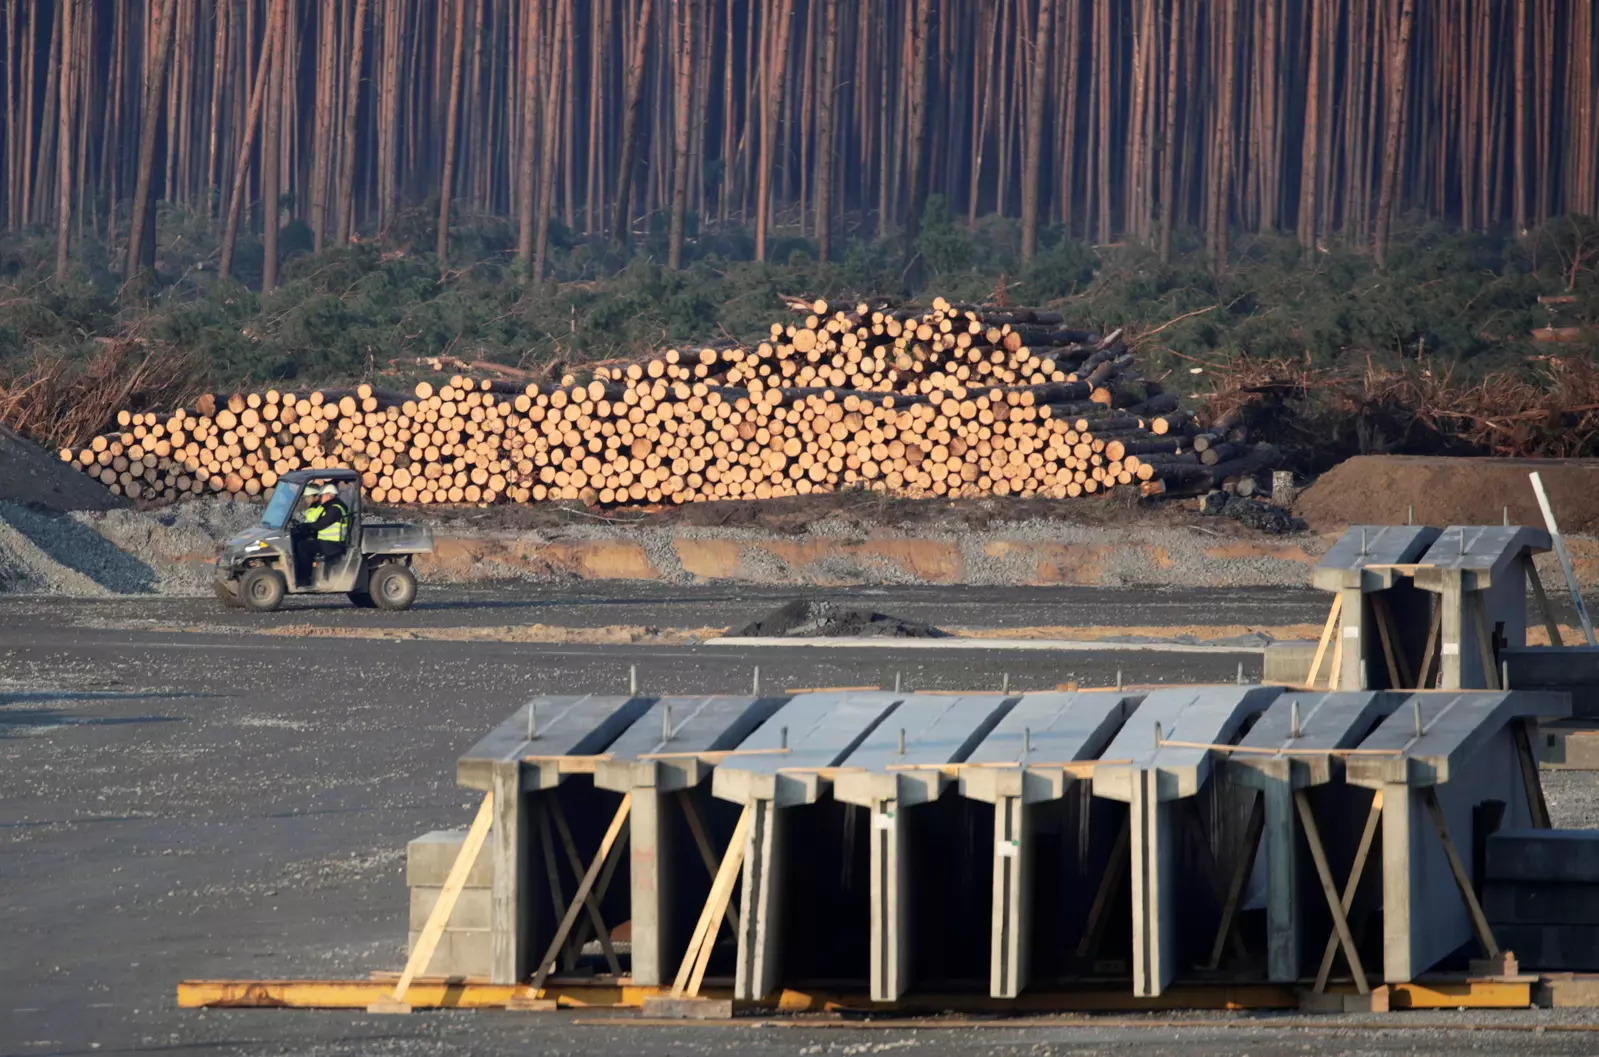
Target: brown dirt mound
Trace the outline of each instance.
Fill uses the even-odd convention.
[[[1539,471],[1563,533],[1599,536],[1599,459],[1562,460],[1417,456],[1356,456],[1333,468],[1299,496],[1294,511],[1319,532],[1335,531],[1352,524],[1405,524],[1413,506],[1415,523],[1442,526],[1462,524],[1499,524],[1507,509],[1511,523],[1542,526],[1544,522],[1527,474]]]
[[[46,507],[58,511],[110,509],[127,505],[96,481],[61,461],[56,454],[43,449],[7,428],[0,426],[0,500],[9,500]]]

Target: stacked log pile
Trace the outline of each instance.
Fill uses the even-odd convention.
[[[587,382],[568,375],[558,386],[454,378],[437,388],[424,381],[408,394],[362,386],[347,391],[237,393],[166,414],[120,412],[116,430],[60,455],[122,495],[156,504],[199,493],[257,496],[290,469],[348,466],[361,472],[373,502],[410,504],[569,500],[609,505],[766,498],[860,487],[909,497],[999,495],[1068,498],[1135,486],[1143,495],[1190,494],[1253,475],[1273,464],[1273,449],[1245,444],[1240,434],[1203,430],[1158,383],[1142,378],[1118,333],[1104,336],[1063,328],[1057,315],[1035,311],[956,306],[939,299],[928,309],[858,307],[834,312],[816,301],[798,322],[773,325],[769,340],[755,346],[673,351],[644,363],[597,367]]]

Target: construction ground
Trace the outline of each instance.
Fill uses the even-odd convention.
[[[1328,597],[1307,586],[1309,572],[1348,523],[1537,523],[1522,466],[1469,460],[1351,460],[1303,495],[1293,511],[1309,528],[1273,535],[1181,505],[1074,504],[1066,520],[1046,503],[901,503],[866,494],[599,515],[572,506],[438,512],[418,608],[402,614],[355,609],[340,600],[295,600],[273,615],[227,612],[206,595],[215,542],[253,517],[246,505],[204,500],[162,510],[104,509],[39,453],[0,446],[0,1055],[176,1052],[250,1054],[621,1053],[1134,1053],[1155,1044],[1195,1055],[1595,1053],[1599,1016],[1589,1009],[1455,1010],[1319,1017],[1260,1013],[1114,1014],[1099,1017],[745,1020],[734,1026],[651,1024],[624,1012],[436,1012],[389,1018],[350,1012],[178,1009],[175,986],[186,978],[361,978],[406,962],[406,842],[423,832],[462,825],[476,797],[454,783],[456,757],[532,694],[615,693],[703,694],[861,686],[980,690],[1260,680],[1264,645],[1320,633]],[[749,641],[738,632],[800,597],[877,611],[948,636],[810,645]],[[1599,468],[1543,464],[1583,583],[1599,584]],[[1555,827],[1599,828],[1599,772],[1544,769],[1543,782]],[[1556,613],[1571,642],[1575,614]]]
[[[1093,651],[982,649],[948,638],[935,647],[710,646],[658,641],[547,643],[474,638],[465,629],[527,624],[693,629],[761,615],[791,591],[591,582],[567,588],[434,590],[417,610],[396,616],[311,604],[258,620],[219,616],[209,599],[63,601],[19,596],[0,605],[0,910],[7,934],[0,960],[0,1053],[442,1054],[503,1052],[512,1045],[543,1053],[1134,1053],[1156,1041],[1192,1054],[1389,1053],[1593,1053],[1592,1012],[1583,1010],[1450,1011],[1334,1018],[1253,1014],[1135,1015],[1007,1021],[837,1022],[800,1018],[776,1027],[629,1024],[627,1014],[450,1012],[384,1018],[359,1013],[177,1009],[174,986],[188,977],[346,978],[398,967],[406,956],[405,842],[420,832],[460,824],[473,798],[453,784],[453,762],[471,740],[534,692],[625,691],[633,666],[642,690],[675,693],[744,693],[758,665],[764,687],[905,685],[918,688],[1052,687],[1068,681],[1226,682],[1259,678],[1259,652],[1167,652],[1140,642]],[[1311,589],[1131,591],[906,587],[871,591],[871,606],[909,618],[1004,631],[1048,625],[1164,626],[1150,637],[1187,645],[1195,626],[1268,620],[1279,628],[1318,621],[1326,601]],[[1599,825],[1599,775],[1546,771],[1545,783],[1555,826]]]

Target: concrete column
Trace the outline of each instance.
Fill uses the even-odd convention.
[[[1339,690],[1362,690],[1368,687],[1367,652],[1369,635],[1365,593],[1357,588],[1342,590],[1341,621],[1342,650],[1338,686]]]
[[[533,935],[531,877],[531,836],[529,798],[521,789],[521,762],[513,759],[494,763],[491,780],[494,796],[494,817],[489,837],[493,868],[491,896],[491,983],[511,984],[524,979],[531,973]]]
[[[743,909],[741,914],[734,996],[742,1000],[760,1000],[778,989],[781,976],[780,950],[783,889],[785,817],[772,798],[750,801],[754,814],[746,839],[742,877]]]
[[[1158,997],[1175,977],[1177,966],[1175,903],[1171,879],[1172,842],[1169,804],[1160,801],[1158,786],[1159,770],[1152,769],[1135,772],[1129,809],[1133,932],[1133,980],[1135,997]]]
[[[1412,789],[1405,784],[1387,784],[1382,787],[1383,805],[1381,821],[1384,949],[1382,973],[1384,981],[1390,983],[1410,982],[1414,977],[1413,965],[1412,864],[1413,842],[1422,836],[1418,815],[1420,804]],[[1428,896],[1443,899],[1458,898],[1454,892],[1442,889]],[[1446,630],[1449,609],[1445,609]]]
[[[1464,620],[1464,601],[1459,571],[1447,571],[1438,603],[1441,607],[1440,689],[1459,689],[1466,685],[1462,680],[1467,674],[1464,668],[1462,655],[1465,647],[1466,626]]]
[[[875,1001],[892,1001],[902,997],[908,988],[910,948],[910,891],[905,879],[905,830],[897,799],[882,799],[871,806],[870,901],[871,934],[870,953],[871,998]]]
[[[1296,810],[1290,780],[1266,782],[1261,792],[1264,814],[1263,841],[1267,886],[1268,978],[1274,982],[1293,982],[1299,979],[1302,956],[1301,897],[1299,881]]]
[[[631,950],[631,975],[635,984],[641,986],[660,986],[669,982],[676,966],[667,964],[668,952],[677,952],[677,937],[672,934],[674,922],[671,903],[672,861],[666,814],[671,808],[664,795],[651,787],[633,787],[629,826],[629,864],[632,937]]]
[[[1030,955],[1032,895],[1032,837],[1031,814],[1022,797],[1002,796],[994,805],[996,842],[993,865],[993,886],[991,940],[991,997],[1016,998],[1027,984]]]

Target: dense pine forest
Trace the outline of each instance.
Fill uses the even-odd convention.
[[[457,353],[530,365],[637,353],[665,343],[751,337],[780,310],[779,294],[864,298],[937,292],[1014,302],[1069,302],[1087,325],[1129,327],[1165,367],[1217,374],[1243,358],[1312,367],[1355,356],[1504,368],[1531,356],[1530,331],[1552,321],[1538,296],[1556,300],[1561,323],[1591,323],[1599,248],[1599,28],[1588,0],[0,0],[0,385],[0,416],[47,356],[81,358],[98,337],[157,343],[189,371],[243,379],[371,374],[397,354]]]

